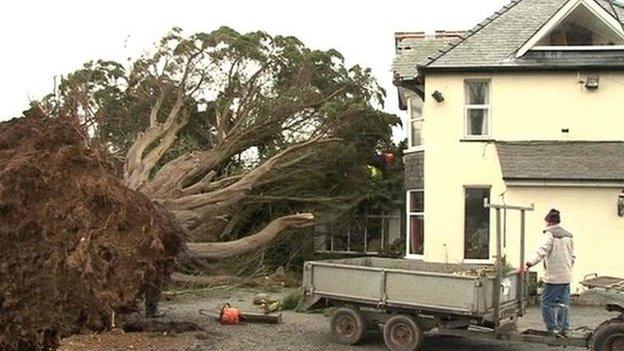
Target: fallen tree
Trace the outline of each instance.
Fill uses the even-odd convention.
[[[217,260],[256,250],[284,231],[314,225],[319,214],[336,213],[353,206],[366,195],[362,189],[370,176],[363,166],[373,154],[391,144],[391,128],[398,123],[397,117],[379,111],[384,93],[367,70],[358,66],[346,67],[342,56],[336,51],[311,50],[293,37],[271,36],[263,32],[242,34],[224,27],[211,33],[198,33],[185,37],[178,28],[165,36],[152,53],[135,60],[129,68],[115,62],[103,61],[91,62],[65,78],[57,93],[49,97],[44,104],[51,115],[61,111],[76,117],[93,142],[112,152],[119,162],[125,184],[131,189],[139,191],[168,210],[173,215],[193,242],[187,246],[191,255],[202,259]]]
[[[99,152],[87,146],[87,141],[68,118],[47,119],[42,116],[32,116],[0,123],[0,278],[0,350],[46,350],[55,348],[60,337],[85,329],[100,330],[111,327],[114,322],[114,314],[136,309],[137,303],[146,288],[158,289],[168,282],[175,258],[182,247],[181,229],[168,212],[141,193],[128,189]]]

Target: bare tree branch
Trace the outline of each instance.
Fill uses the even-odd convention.
[[[270,242],[284,230],[294,228],[302,228],[308,226],[314,225],[315,217],[309,213],[298,214],[281,217],[272,221],[263,229],[255,234],[234,241],[214,243],[188,243],[187,247],[190,254],[193,257],[216,260],[243,254],[254,250],[261,246]]]

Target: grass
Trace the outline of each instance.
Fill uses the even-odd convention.
[[[300,310],[300,306],[303,298],[303,294],[299,291],[298,290],[290,293],[283,298],[282,297],[281,304],[281,310],[293,310],[298,311]]]

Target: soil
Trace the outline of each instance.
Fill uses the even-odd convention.
[[[333,341],[329,332],[329,322],[328,313],[298,313],[290,311],[283,311],[283,323],[279,325],[257,324],[247,324],[232,326],[221,325],[199,314],[200,309],[216,311],[217,306],[227,302],[246,311],[256,312],[260,309],[252,304],[254,296],[260,291],[256,289],[245,289],[224,287],[207,291],[197,290],[197,294],[189,293],[178,295],[163,303],[161,307],[166,316],[163,320],[182,320],[197,323],[205,329],[203,332],[183,333],[175,337],[184,340],[194,340],[194,344],[180,345],[170,351],[205,351],[246,350],[280,351],[293,350],[314,351],[318,350],[333,351],[377,351],[386,350],[380,331],[371,331],[359,346],[346,346],[337,344]],[[547,346],[489,341],[483,341],[427,335],[423,349],[427,351],[540,351],[553,350]],[[578,327],[582,325],[594,328],[603,321],[613,316],[600,307],[579,307],[573,309],[573,326]],[[526,316],[519,320],[519,330],[543,328],[538,307],[532,307]],[[83,348],[66,349],[69,342],[73,342],[76,336],[64,341],[61,350],[82,351],[91,350],[90,345]],[[297,289],[282,289],[276,292],[267,292],[274,298],[283,297]],[[135,344],[135,351],[151,351],[149,344],[142,346]],[[117,349],[109,347],[97,351],[112,351]],[[584,349],[567,348],[571,351],[580,351]]]
[[[60,351],[111,351],[115,350],[158,351],[167,351],[190,350],[198,345],[199,340],[191,335],[165,335],[158,333],[124,333],[120,331],[112,331],[114,332],[87,334],[89,335],[77,335],[63,341]]]
[[[54,350],[60,337],[86,330],[103,330],[111,325],[113,312],[120,314],[135,310],[142,294],[149,287],[156,290],[167,283],[175,258],[182,246],[181,231],[170,215],[143,195],[127,188],[98,151],[90,147],[87,141],[69,119],[47,120],[40,115],[0,123],[0,278],[0,350]]]

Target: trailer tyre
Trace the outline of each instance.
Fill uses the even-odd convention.
[[[331,332],[336,342],[345,345],[354,345],[358,343],[363,339],[367,324],[362,314],[356,309],[343,307],[336,310],[331,318],[330,325]]]
[[[619,351],[624,350],[624,320],[620,319],[615,319],[604,323],[596,329],[592,337],[590,346],[592,351]]]
[[[386,346],[392,351],[414,351],[419,350],[423,343],[424,336],[422,328],[416,323],[414,319],[406,315],[397,315],[390,318],[385,324],[383,330],[383,335]]]

